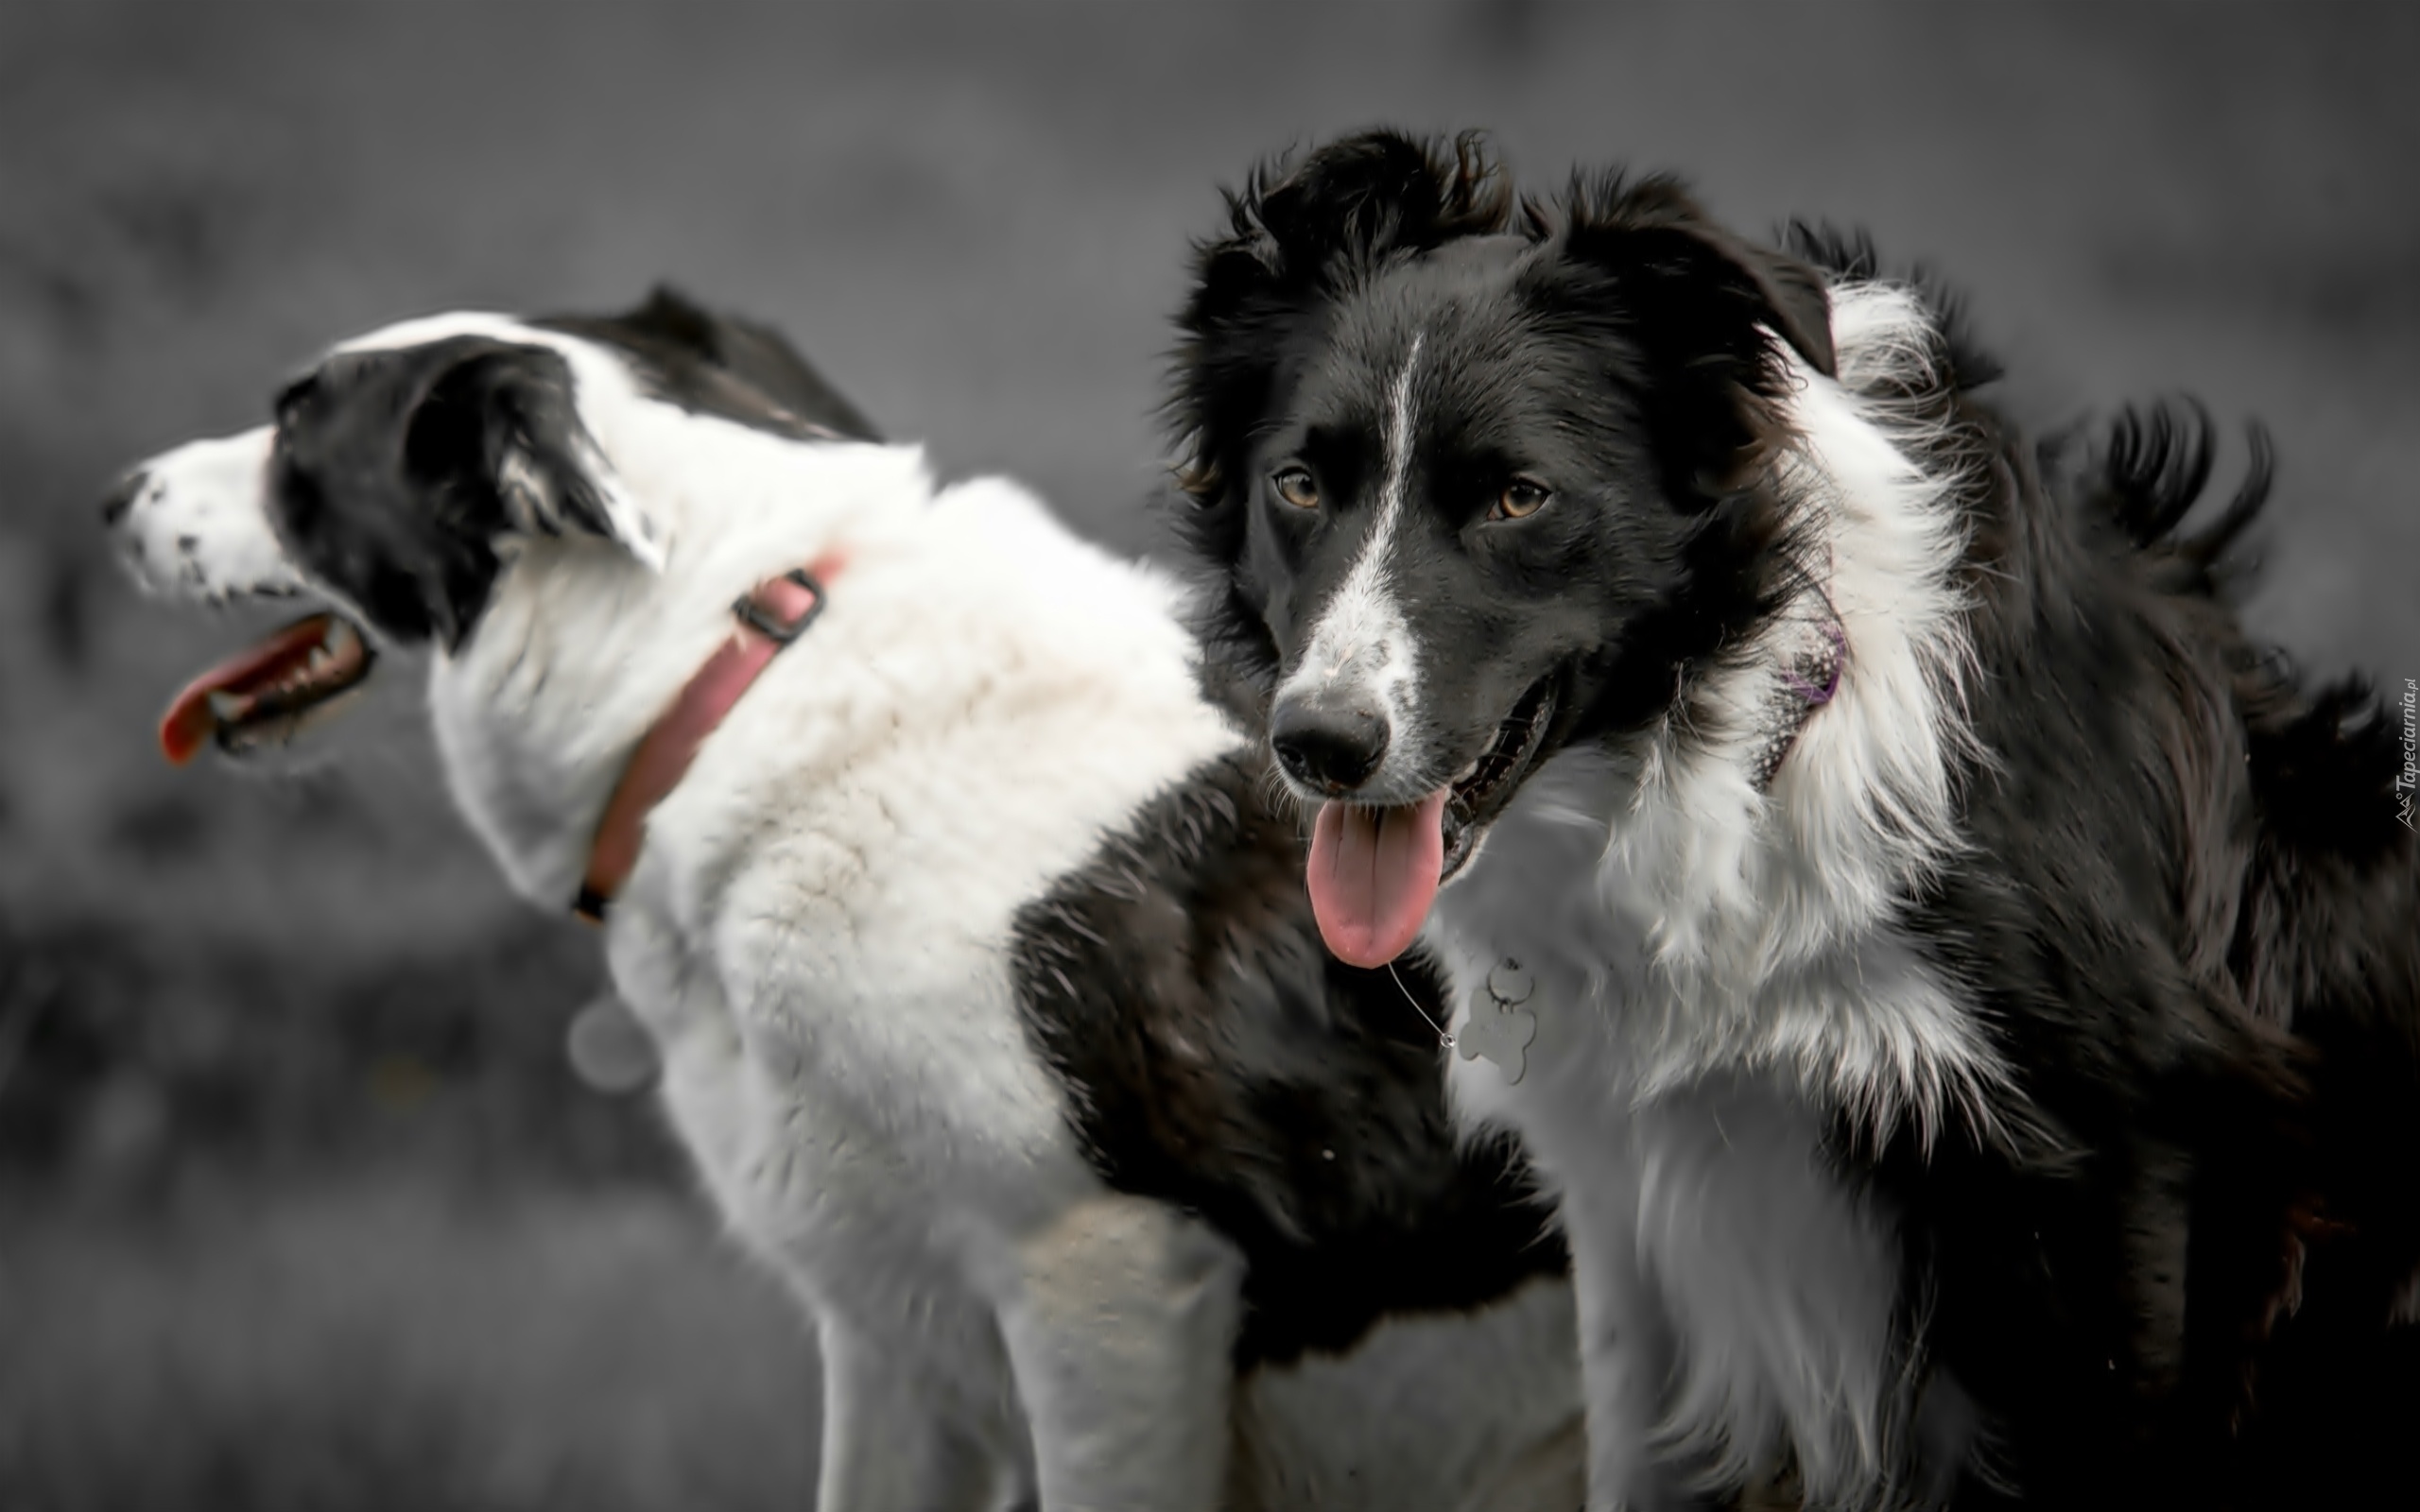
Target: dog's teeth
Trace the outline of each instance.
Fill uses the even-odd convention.
[[[1466,782],[1478,773],[1480,764],[1479,759],[1475,759],[1452,778],[1455,786]]]
[[[214,716],[222,722],[232,720],[238,716],[249,701],[239,696],[222,691],[211,693],[208,696],[208,705]]]
[[[334,658],[324,641],[312,650],[307,661],[307,670],[314,674],[321,673],[333,664]]]

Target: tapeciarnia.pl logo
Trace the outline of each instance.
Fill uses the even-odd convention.
[[[2394,785],[2397,796],[2398,820],[2409,830],[2415,830],[2414,807],[2415,788],[2420,786],[2420,679],[2407,678],[2400,704],[2403,765]]]

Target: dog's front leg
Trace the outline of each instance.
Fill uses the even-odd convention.
[[[1014,1271],[1000,1307],[1003,1332],[1032,1430],[1042,1505],[1049,1512],[1204,1512],[1221,1501],[1226,1467],[1233,1347],[1240,1313],[1241,1258],[1224,1240],[1167,1204],[1140,1197],[1102,1194],[1078,1203],[1014,1246]]]
[[[941,1408],[952,1396],[943,1383],[919,1378],[920,1354],[827,1313],[819,1329],[824,1384],[818,1505],[820,1512],[977,1512],[996,1504],[1001,1493],[1002,1468]]]
[[[1653,1438],[1675,1359],[1670,1325],[1641,1263],[1638,1229],[1639,1194],[1633,1171],[1612,1177],[1603,1173],[1566,1191],[1562,1207],[1573,1262],[1588,1444],[1588,1507],[1591,1512],[1658,1512],[1689,1504],[1655,1455]]]

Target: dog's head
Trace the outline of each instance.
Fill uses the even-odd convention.
[[[1523,781],[1562,746],[1642,726],[1669,707],[1686,667],[1719,654],[1779,600],[1789,567],[1789,515],[1768,486],[1791,384],[1834,365],[1824,284],[1814,268],[1731,236],[1668,180],[1580,181],[1559,198],[1518,205],[1472,138],[1443,148],[1375,132],[1332,145],[1232,196],[1230,227],[1200,249],[1169,410],[1184,449],[1190,539],[1217,573],[1211,634],[1268,692],[1270,742],[1292,787],[1321,807],[1310,880],[1331,947],[1358,965],[1388,959],[1410,943],[1441,882],[1461,866]]]
[[[161,731],[164,749],[181,762],[212,738],[232,751],[280,739],[370,675],[373,644],[431,643],[452,654],[475,637],[501,575],[535,541],[588,538],[650,572],[663,567],[666,526],[601,445],[595,408],[606,387],[788,437],[873,438],[866,421],[769,331],[714,317],[665,290],[624,316],[522,321],[495,316],[446,316],[395,326],[339,347],[278,393],[272,425],[169,451],[130,472],[104,505],[129,569],[154,592],[214,602],[252,595],[308,595],[327,607],[197,678],[174,702]]]

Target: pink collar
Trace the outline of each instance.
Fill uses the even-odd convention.
[[[735,631],[692,677],[637,746],[611,796],[592,839],[588,863],[572,912],[592,923],[602,923],[607,908],[637,864],[645,817],[680,783],[703,743],[778,653],[804,631],[822,610],[827,595],[823,583],[840,568],[839,558],[830,556],[760,584],[734,604]]]

